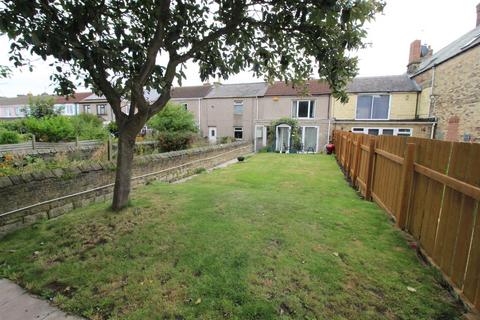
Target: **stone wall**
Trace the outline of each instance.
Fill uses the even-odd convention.
[[[464,141],[480,142],[480,46],[477,46],[435,67],[435,75],[432,93],[435,100],[422,103],[431,104],[430,111],[432,116],[437,117],[438,121],[435,138],[443,140]],[[415,77],[414,80],[422,86],[422,89],[430,91],[433,74],[432,69]]]
[[[27,225],[31,224],[40,219],[51,219],[77,208],[85,206],[95,202],[102,202],[111,198],[115,173],[115,165],[111,162],[93,164],[65,169],[57,169],[16,176],[0,177],[0,237],[9,232]],[[210,168],[235,158],[252,152],[253,148],[252,144],[247,142],[236,142],[231,144],[211,146],[173,152],[156,154],[134,158],[132,186],[134,188],[153,180],[173,181],[191,175],[199,168]]]

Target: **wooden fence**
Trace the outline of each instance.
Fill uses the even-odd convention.
[[[480,144],[452,142],[408,137],[386,136],[373,136],[340,131],[334,131],[333,137],[336,149],[336,159],[352,183],[367,200],[373,200],[396,220],[398,227],[410,233],[418,242],[420,247],[434,265],[438,267],[463,299],[480,311],[480,222],[479,211],[480,189]]]

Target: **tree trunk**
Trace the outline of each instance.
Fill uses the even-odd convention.
[[[132,165],[134,153],[135,139],[135,134],[125,133],[121,133],[119,136],[117,160],[116,175],[113,198],[112,205],[112,209],[116,211],[120,210],[128,205],[129,196],[131,187]]]

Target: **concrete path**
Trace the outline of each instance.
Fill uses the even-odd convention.
[[[52,306],[46,301],[31,295],[14,283],[5,279],[0,279],[0,319],[3,320],[81,320],[81,318],[68,315],[65,313]]]

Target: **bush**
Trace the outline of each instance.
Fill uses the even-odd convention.
[[[24,123],[24,119],[16,119],[14,120],[0,121],[0,129],[2,129],[2,128],[10,131],[14,131],[18,133],[23,134],[27,132],[27,128],[26,128]]]
[[[112,121],[107,125],[107,129],[113,136],[118,137],[119,135],[119,129],[117,123],[115,121]]]
[[[68,141],[74,141],[76,136],[75,132],[75,128],[72,122],[68,117],[62,116],[54,116],[52,117],[44,117],[40,119],[32,117],[26,118],[24,122],[28,132],[35,135],[37,141],[51,142]]]
[[[190,145],[194,137],[194,133],[190,132],[165,132],[167,131],[158,133],[158,138],[161,152],[165,152],[174,151],[187,149]]]
[[[107,129],[103,126],[103,122],[100,118],[95,115],[83,113],[78,115],[67,118],[72,122],[76,136],[78,136],[80,140],[105,139],[108,137],[108,133]]]
[[[196,124],[195,123],[193,114],[189,112],[183,107],[179,105],[169,103],[163,110],[151,118],[148,123],[148,126],[154,129],[159,132],[165,132],[163,131],[174,132],[197,132]]]
[[[12,144],[19,143],[20,139],[20,137],[18,133],[17,132],[3,129],[0,128],[0,144]]]
[[[220,144],[224,144],[231,143],[235,142],[236,140],[234,137],[226,136],[220,138]]]

